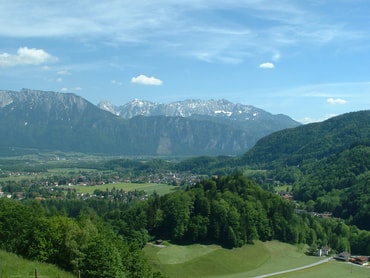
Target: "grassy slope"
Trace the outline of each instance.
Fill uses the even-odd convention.
[[[170,245],[165,248],[160,248],[148,245],[144,249],[154,267],[170,277],[176,277],[180,278],[187,277],[221,277],[226,278],[251,277],[297,267],[309,264],[319,260],[321,258],[305,256],[303,250],[298,250],[298,247],[274,241],[270,242],[256,242],[255,244],[229,250],[213,245],[194,245],[184,246]]]
[[[337,278],[345,278],[349,277],[364,278],[370,278],[370,268],[366,268],[343,262],[332,261],[327,263],[307,269],[284,274],[280,275],[272,276],[275,278],[281,278],[285,277],[296,278],[308,278],[314,277]]]
[[[0,249],[0,277],[4,278],[8,278],[23,277],[21,278],[35,277],[35,269],[37,269],[39,278],[54,278],[58,276],[58,273],[60,278],[72,278],[76,277],[76,276],[61,270],[53,265],[26,260],[14,254],[8,253]]]

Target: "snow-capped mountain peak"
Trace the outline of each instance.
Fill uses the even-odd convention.
[[[144,116],[175,116],[182,117],[201,116],[224,117],[235,119],[251,120],[252,119],[258,117],[263,114],[269,114],[269,113],[255,107],[238,103],[236,104],[224,99],[218,100],[210,100],[190,99],[182,101],[178,101],[165,104],[166,103],[157,103],[136,99],[121,106],[115,106],[107,101],[103,101],[98,104],[100,108],[120,116],[124,118],[129,119],[139,115]]]

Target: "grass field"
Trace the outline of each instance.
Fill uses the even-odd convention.
[[[183,246],[168,244],[163,248],[148,244],[144,249],[153,267],[169,277],[183,278],[188,277],[197,277],[238,278],[253,277],[307,265],[322,260],[322,258],[309,256],[304,255],[305,246],[295,246],[275,241],[270,242],[256,242],[255,244],[229,250],[224,249],[217,245],[202,245],[198,244]],[[292,273],[273,277],[300,277],[304,278],[309,277],[350,277],[351,265],[345,263],[333,262],[321,264],[323,265]],[[366,269],[352,266],[352,271],[353,275],[359,275],[351,277],[370,278],[370,269]],[[347,276],[343,275],[345,272]]]
[[[201,277],[217,275],[224,275],[230,273],[237,273],[244,272],[253,267],[252,262],[261,265],[269,258],[269,254],[261,251],[260,246],[247,246],[242,248],[231,250],[227,250],[215,245],[201,245],[197,244],[185,246],[170,245],[164,248],[160,248],[153,246],[146,246],[144,250],[149,257],[151,262],[153,262],[153,266],[169,277]]]
[[[275,278],[281,278],[286,277],[293,278],[309,278],[313,277],[338,278],[351,278],[349,277],[358,278],[370,278],[370,268],[361,267],[349,263],[334,261],[332,261],[321,265],[306,269],[280,275],[272,276]]]
[[[55,278],[59,275],[60,278],[74,278],[77,276],[63,271],[53,265],[26,260],[14,254],[8,253],[4,251],[0,250],[0,277],[5,278],[31,278],[35,277],[35,269],[37,269],[38,275],[39,278]]]
[[[163,195],[175,190],[176,190],[176,187],[169,185],[165,184],[145,183],[124,183],[121,182],[117,183],[109,184],[90,186],[85,186],[79,185],[73,186],[69,186],[69,188],[75,188],[79,193],[88,194],[92,194],[96,189],[105,190],[107,189],[110,190],[114,188],[118,189],[118,190],[122,189],[126,191],[142,190],[149,194],[153,193],[154,191],[159,195]]]
[[[89,172],[98,171],[94,169],[78,168],[74,167],[76,168],[58,168],[48,169],[47,171],[43,172],[39,172],[30,174],[24,173],[19,173],[16,175],[4,177],[0,177],[0,182],[3,181],[12,181],[31,180],[37,178],[46,178],[55,175],[64,175],[77,174],[81,172],[82,171],[87,172],[91,171]]]

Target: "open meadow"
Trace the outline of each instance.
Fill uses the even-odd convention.
[[[283,274],[274,276],[272,277],[277,278],[289,278],[287,277],[294,278],[308,278],[315,277],[336,278],[351,278],[349,277],[358,278],[370,278],[370,268],[363,267],[349,263],[337,261],[334,260],[329,262],[310,268]]]
[[[207,277],[232,278],[251,277],[293,268],[313,263],[323,259],[304,255],[305,246],[295,246],[275,241],[269,242],[257,242],[253,245],[247,245],[240,248],[228,249],[224,249],[217,245],[203,245],[197,244],[184,246],[169,244],[160,247],[148,244],[144,249],[153,267],[159,270],[165,275],[182,278],[189,277]]]
[[[225,249],[217,245],[202,245],[198,244],[190,245],[177,245],[168,243],[158,246],[149,243],[144,249],[153,267],[169,277],[183,278],[188,277],[240,278],[251,277],[255,277],[280,271],[292,269],[303,266],[323,260],[323,258],[304,255],[305,246],[295,246],[275,241],[268,242],[257,242],[253,245],[248,245],[241,248]],[[370,269],[349,264],[343,262],[331,261],[307,269],[279,275],[275,275],[272,277],[293,277],[297,278],[320,277],[331,277],[340,278],[349,277],[370,278]]]

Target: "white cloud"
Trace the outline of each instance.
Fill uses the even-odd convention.
[[[140,75],[136,77],[133,77],[131,80],[132,83],[135,83],[145,85],[161,85],[163,84],[162,80],[158,79],[154,77],[149,77],[145,75]]]
[[[329,98],[325,101],[329,104],[346,104],[347,102],[346,100],[339,98]]]
[[[48,53],[42,49],[38,49],[25,47],[18,48],[17,54],[4,53],[0,54],[0,67],[10,67],[20,65],[37,65],[49,62],[53,62],[58,60],[57,58]]]
[[[63,81],[64,80],[60,77],[59,76],[56,80],[56,82],[60,82],[59,83]]]
[[[70,9],[70,1],[54,1],[52,6],[46,3],[35,6],[31,1],[3,1],[0,11],[0,36],[20,38],[78,38],[88,43],[102,37],[102,42],[116,44],[129,43],[150,44],[150,49],[158,49],[164,51],[171,51],[180,55],[203,52],[211,48],[215,50],[210,58],[217,61],[217,57],[230,57],[243,60],[250,54],[262,53],[267,54],[286,47],[296,46],[300,48],[305,43],[314,44],[329,43],[333,41],[352,42],[358,45],[360,40],[367,40],[367,31],[365,27],[359,30],[351,29],[345,20],[351,20],[351,17],[339,20],[336,14],[331,15],[325,12],[328,4],[322,3],[307,3],[303,5],[298,1],[284,1],[284,3],[267,1],[253,0],[244,1],[232,0],[211,1],[207,0],[186,0],[170,1],[166,0],[150,1],[127,1],[108,0],[104,1],[74,1],[74,9]],[[236,10],[237,14],[245,16],[245,22],[241,21],[239,16],[219,17],[219,11],[231,11]],[[252,27],[250,18],[257,18],[262,24],[257,28]],[[279,53],[273,57],[273,61],[279,60]],[[366,9],[362,10],[360,15],[365,16]],[[237,52],[242,53],[236,57],[232,55]]]
[[[304,117],[300,122],[304,124],[314,123],[315,122],[320,122],[324,120],[322,119],[317,119],[310,117]]]
[[[300,121],[301,123],[306,124],[318,122],[321,122],[329,119],[333,117],[338,116],[338,114],[327,114],[319,118],[305,117],[304,117],[302,121]]]
[[[259,68],[267,69],[271,69],[274,68],[274,64],[270,62],[266,62],[261,64],[260,63]]]

